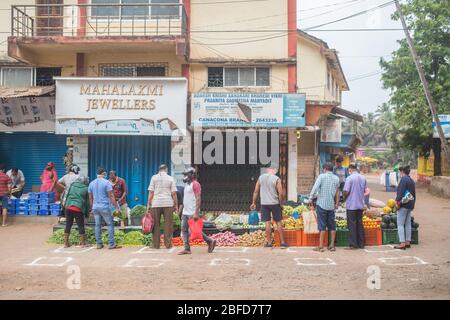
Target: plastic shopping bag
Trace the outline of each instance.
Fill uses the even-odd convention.
[[[249,212],[249,216],[248,223],[250,225],[258,225],[259,223],[259,216],[257,211],[255,210],[256,211]]]
[[[304,233],[307,234],[314,234],[319,233],[318,227],[316,214],[315,211],[311,210],[312,211],[307,211],[303,213],[302,218],[303,216],[304,229]]]
[[[142,219],[141,223],[142,227],[142,231],[144,234],[148,234],[152,232],[153,231],[154,223],[154,219],[151,213],[149,212],[147,212]]]
[[[199,218],[199,219],[196,220],[192,218],[188,220],[188,224],[190,231],[190,241],[197,240],[202,240],[203,238],[203,220]]]

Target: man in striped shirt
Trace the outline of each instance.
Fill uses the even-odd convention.
[[[333,172],[333,165],[328,162],[323,165],[324,173],[320,174],[316,181],[310,194],[310,202],[317,194],[317,204],[316,209],[318,228],[320,232],[320,241],[319,246],[313,250],[322,252],[326,249],[323,248],[326,230],[331,231],[332,238],[329,248],[330,251],[335,251],[335,245],[334,247],[336,233],[335,212],[339,204],[339,179]]]
[[[7,221],[8,199],[11,192],[11,180],[9,176],[5,174],[5,166],[2,164],[0,164],[0,203],[2,214],[2,226],[5,227],[8,225],[6,223]]]

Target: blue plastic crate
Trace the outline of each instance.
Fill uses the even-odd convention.
[[[59,210],[51,210],[49,211],[51,216],[59,216],[61,211]]]
[[[39,216],[47,216],[49,215],[49,211],[47,210],[39,210],[38,213]]]
[[[34,204],[29,204],[29,205],[28,207],[30,211],[33,210],[35,210],[36,211],[40,209],[39,206],[40,205]]]
[[[49,203],[49,199],[45,198],[40,198],[38,202],[39,205],[48,205]]]
[[[16,211],[16,215],[20,215],[23,216],[28,215],[29,212],[27,211]]]
[[[28,211],[29,209],[29,207],[27,206],[17,206],[16,209],[16,211]]]
[[[29,205],[33,204],[37,204],[38,203],[38,199],[36,198],[32,199],[28,199],[28,204],[31,204]]]
[[[14,210],[8,209],[8,215],[15,215],[16,213],[16,211]]]
[[[13,204],[15,204],[21,201],[21,200],[17,198],[15,199],[10,199],[9,201]]]
[[[52,210],[60,210],[61,208],[60,204],[52,203],[53,204],[49,204],[49,209]]]
[[[29,193],[28,195],[28,199],[31,200],[37,200],[39,197],[40,196],[36,193]]]
[[[54,199],[56,195],[56,193],[54,192],[48,192],[47,195],[48,198],[51,199],[53,198]]]
[[[39,211],[37,210],[29,210],[29,215],[32,216],[37,216]]]
[[[39,204],[39,210],[49,210],[49,205],[47,204]]]

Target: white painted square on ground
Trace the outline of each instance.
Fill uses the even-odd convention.
[[[336,262],[329,258],[308,258],[304,257],[306,258],[296,258],[292,259],[296,262],[297,265],[304,266],[325,266],[336,265]]]
[[[174,247],[170,249],[155,249],[147,246],[142,248],[137,251],[133,252],[133,254],[168,254],[172,253],[176,251],[176,248]]]
[[[92,250],[93,248],[94,250],[94,246],[89,247],[85,248],[78,246],[73,246],[68,248],[60,247],[54,250],[53,253],[64,253],[68,254],[79,253],[84,253]]]
[[[45,257],[39,257],[34,260],[30,263],[24,265],[31,266],[40,266],[57,267],[61,267],[72,261],[74,259],[71,257],[47,257],[43,256]]]
[[[313,248],[315,247],[298,247],[292,248],[294,247],[290,247],[288,248],[287,248],[286,252],[291,253],[309,253],[318,254],[321,252],[314,251]]]
[[[124,265],[121,267],[136,268],[157,268],[162,266],[171,261],[170,259],[163,259],[143,258],[133,258],[135,259],[131,259]]]
[[[396,249],[395,249],[393,245],[383,245],[381,246],[373,246],[367,247],[363,250],[368,253],[397,253],[402,252],[402,250]]]
[[[246,258],[213,258],[209,264],[211,266],[250,266],[251,260]]]
[[[402,256],[400,257],[388,257],[378,258],[378,260],[387,265],[396,266],[405,266],[420,265],[424,265],[428,264],[428,263],[417,257],[413,256]]]
[[[225,253],[247,253],[249,249],[248,247],[216,247],[214,251],[214,252]]]

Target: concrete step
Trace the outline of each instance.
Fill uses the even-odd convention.
[[[53,216],[31,216],[25,215],[27,216],[17,215],[9,215],[8,218],[8,223],[14,224],[35,223],[53,225],[58,223],[58,221],[59,217]]]

